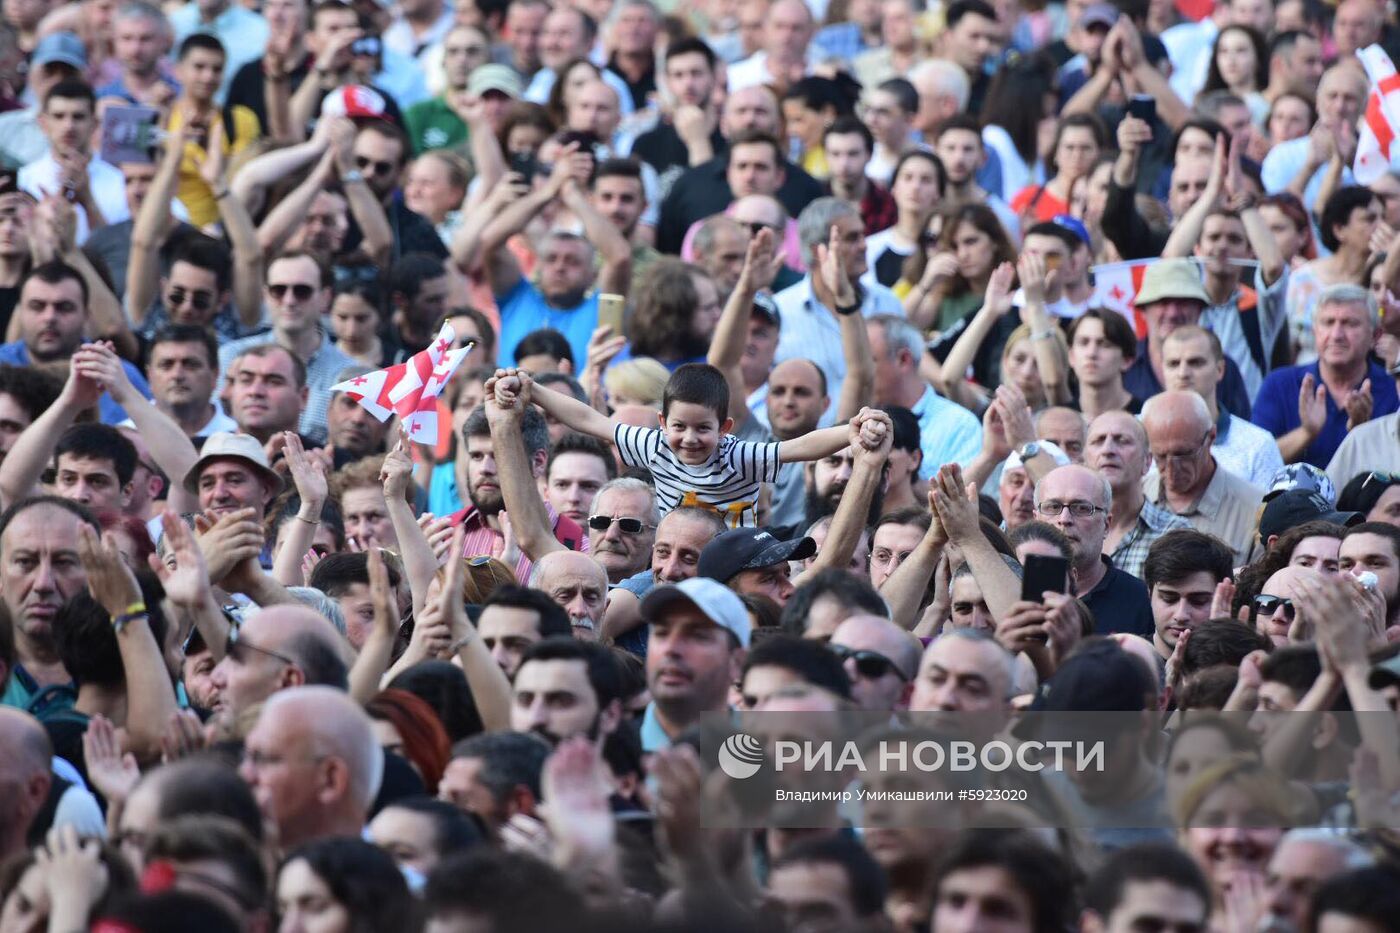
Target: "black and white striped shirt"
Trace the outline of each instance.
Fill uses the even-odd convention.
[[[779,442],[757,443],[740,441],[732,434],[722,435],[713,457],[703,465],[688,465],[681,462],[667,445],[662,430],[617,424],[613,437],[624,463],[649,470],[653,474],[659,511],[663,515],[675,508],[686,506],[707,507],[722,514],[731,527],[756,527],[755,507],[761,483],[777,481],[780,465]]]

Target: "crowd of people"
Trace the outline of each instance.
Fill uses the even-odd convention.
[[[697,0],[191,0],[5,0],[0,11],[0,793],[0,933],[182,930],[323,933],[773,930],[844,933],[1392,933],[1400,924],[1400,164],[1378,168],[1396,132],[1357,55],[1373,45],[1400,55],[1397,12],[1379,0]],[[1146,741],[1106,733],[1114,778],[1046,780],[1033,801],[990,804],[961,826],[896,809],[802,825],[718,826],[710,817],[734,780],[705,749],[714,723],[777,712],[870,715],[892,734],[967,717],[1014,746],[1041,714],[1133,713]],[[463,360],[439,398],[404,423],[385,395],[428,373],[449,348]]]

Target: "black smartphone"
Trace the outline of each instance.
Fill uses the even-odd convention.
[[[1068,593],[1069,575],[1069,562],[1062,557],[1054,557],[1035,554],[1027,554],[1024,564],[1021,598],[1026,601],[1041,603],[1044,592]]]
[[[508,168],[510,172],[520,175],[528,186],[538,170],[538,163],[534,154],[528,151],[519,151],[510,153]]]
[[[1129,115],[1151,124],[1156,120],[1156,100],[1149,95],[1141,94],[1134,94],[1127,105],[1127,111]]]

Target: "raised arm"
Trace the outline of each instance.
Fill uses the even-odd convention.
[[[539,406],[549,415],[577,432],[591,435],[606,442],[612,442],[614,434],[614,422],[585,403],[551,388],[536,384],[523,370],[498,370],[494,382],[496,403],[509,408],[517,398],[523,396]]]
[[[136,579],[110,533],[99,537],[98,532],[84,522],[79,524],[78,555],[85,571],[90,594],[106,611],[112,620],[125,678],[127,747],[138,760],[150,761],[159,759],[162,737],[167,723],[177,710],[176,698],[161,650],[150,627],[148,610]]]
[[[151,568],[158,576],[171,604],[192,618],[193,622],[216,662],[224,657],[230,625],[215,596],[207,565],[202,552],[191,529],[174,509],[166,508],[161,515],[164,546],[174,566],[167,565],[158,555],[150,555],[148,561]]]
[[[856,456],[851,478],[834,514],[824,543],[810,566],[792,581],[799,585],[826,569],[848,567],[863,532],[873,496],[885,479],[884,470],[893,442],[893,424],[884,411],[863,410],[863,416],[852,421],[849,433]]]
[[[941,379],[936,388],[944,395],[973,410],[977,407],[969,402],[972,394],[965,384],[965,376],[977,353],[999,319],[1011,310],[1011,287],[1015,271],[1010,263],[1002,263],[992,273],[985,292],[982,306],[974,315],[941,365]]]
[[[328,130],[331,141],[331,150],[334,154],[334,169],[338,176],[351,213],[362,233],[361,249],[378,266],[388,266],[393,254],[394,238],[384,206],[361,173],[357,171],[353,148],[356,131],[353,122],[345,117],[335,117]]]
[[[502,209],[481,234],[480,249],[488,279],[494,294],[502,295],[514,287],[521,277],[519,266],[505,245],[510,238],[524,229],[526,225],[560,195],[566,182],[571,176],[570,157],[577,149],[571,143],[556,158],[551,174],[545,183]]]
[[[965,483],[961,470],[956,463],[942,466],[931,486],[935,509],[951,543],[959,547],[982,591],[989,610],[998,622],[1005,617],[1019,597],[1021,581],[982,532],[979,520],[976,489]]]
[[[230,184],[231,189],[252,214],[257,214],[265,204],[268,189],[286,178],[296,174],[322,156],[327,149],[327,141],[322,133],[318,133],[306,142],[262,154],[244,164],[236,174]]]
[[[457,111],[469,128],[470,151],[478,179],[478,197],[493,190],[506,178],[507,166],[500,144],[486,111],[479,97],[465,97]],[[454,95],[462,92],[448,91],[448,99],[451,104]]]
[[[724,374],[730,395],[729,415],[733,420],[736,429],[742,426],[750,415],[746,400],[747,392],[742,373],[742,359],[747,340],[754,298],[760,286],[758,282],[759,270],[770,267],[775,252],[772,231],[765,227],[749,241],[738,282],[728,298],[716,327],[706,361]]]
[[[930,484],[928,496],[931,513],[930,527],[916,547],[883,583],[879,591],[890,608],[890,619],[907,630],[912,631],[918,622],[925,595],[948,542],[934,505],[938,485],[936,477]]]
[[[266,256],[279,253],[309,210],[316,196],[335,176],[335,154],[326,150],[320,160],[306,178],[276,204],[264,217],[257,230],[258,241]]]
[[[262,293],[264,254],[254,225],[245,205],[232,192],[225,181],[226,163],[224,152],[225,133],[222,120],[217,120],[211,129],[207,156],[199,164],[200,174],[213,192],[224,229],[231,242],[233,266],[232,285],[234,305],[243,329],[255,329],[262,321]]]
[[[114,351],[104,344],[96,343],[82,346],[72,358],[71,365],[82,376],[93,381],[125,410],[150,451],[151,458],[166,476],[176,478],[185,476],[197,461],[197,453],[190,439],[172,418],[142,396],[132,385],[121,360]],[[169,506],[178,511],[192,511],[198,509],[198,500],[177,481],[170,484]]]
[[[1228,165],[1227,142],[1223,134],[1217,137],[1211,172],[1205,188],[1197,200],[1175,223],[1161,254],[1163,258],[1190,256],[1199,240],[1206,218],[1216,206],[1223,191],[1225,173]]]
[[[1031,344],[1046,397],[1053,404],[1065,404],[1071,399],[1067,378],[1068,360],[1060,342],[1054,338],[1059,327],[1048,313],[1044,300],[1047,275],[1058,275],[1058,271],[1047,274],[1043,260],[1036,254],[1026,253],[1019,260],[1019,273],[1025,296],[1025,303],[1021,309],[1021,319],[1031,330]]]
[[[405,433],[385,458],[380,474],[387,510],[398,541],[398,549],[413,596],[415,613],[420,612],[427,599],[429,585],[439,566],[437,558],[408,501],[408,494],[413,482],[413,467],[408,439]]]
[[[185,147],[184,126],[166,137],[163,153],[151,185],[133,223],[126,281],[126,310],[129,320],[137,327],[142,325],[148,310],[156,296],[160,271],[158,254],[171,224],[171,205],[176,188],[180,165]]]
[[[1166,77],[1153,65],[1147,61],[1141,36],[1130,17],[1120,17],[1114,28],[1121,31],[1121,40],[1117,50],[1124,73],[1136,84],[1140,92],[1151,96],[1157,101],[1158,115],[1167,128],[1175,132],[1190,116],[1190,110],[1172,89]]]
[[[626,296],[630,290],[631,272],[631,246],[618,228],[594,209],[585,193],[584,182],[576,176],[563,186],[562,195],[563,204],[582,222],[585,235],[601,256],[602,264],[596,280],[599,291]],[[592,159],[590,155],[585,157],[591,169]],[[580,159],[577,154],[570,158]]]
[[[537,398],[548,390],[538,386],[531,386],[531,393],[512,396],[496,390],[501,379],[493,377],[487,381],[484,394],[484,404],[492,437],[502,497],[513,532],[522,552],[534,562],[538,562],[544,555],[565,548],[554,536],[545,505],[540,495],[525,445],[522,428],[522,412],[531,397]]]
[[[366,704],[379,692],[384,675],[390,665],[400,625],[397,599],[390,585],[388,574],[380,549],[371,547],[367,553],[367,567],[373,614],[373,625],[348,675],[349,694],[360,704]]]
[[[512,693],[510,682],[468,618],[462,596],[464,567],[464,530],[458,526],[448,556],[446,580],[437,601],[438,610],[448,622],[453,640],[452,645],[467,681],[485,730],[489,732],[509,730]]]
[[[302,562],[313,542],[317,527],[321,521],[324,504],[328,496],[328,488],[325,465],[321,459],[307,454],[296,432],[284,432],[284,455],[300,503],[297,513],[285,534],[281,548],[274,562],[272,577],[285,586],[303,585]]]
[[[75,366],[71,366],[68,378],[56,402],[19,434],[0,466],[0,501],[6,506],[33,493],[44,471],[50,463],[57,441],[81,412],[97,405],[102,393],[101,385],[85,375]]]
[[[847,421],[863,408],[874,403],[873,393],[875,376],[875,364],[869,339],[865,318],[859,313],[838,316],[846,374],[837,400],[836,419],[838,423]]]

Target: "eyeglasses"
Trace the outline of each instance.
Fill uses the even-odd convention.
[[[1189,461],[1197,457],[1209,438],[1211,433],[1209,428],[1192,450],[1181,452],[1171,452],[1165,453],[1151,452],[1152,459],[1159,467],[1174,462],[1179,463]]]
[[[286,295],[290,291],[295,300],[304,302],[310,300],[317,290],[312,286],[304,283],[288,284],[268,284],[267,289],[274,299],[280,301],[284,299]]]
[[[1373,482],[1386,486],[1396,484],[1400,484],[1400,474],[1378,471],[1372,471],[1367,476],[1362,485],[1363,490]]]
[[[1296,609],[1291,599],[1270,595],[1262,594],[1254,597],[1252,602],[1257,615],[1265,617],[1273,617],[1281,606],[1284,611],[1284,617],[1289,623],[1295,619]]]
[[[169,291],[166,302],[168,307],[178,307],[184,305],[187,299],[191,307],[197,311],[205,311],[212,307],[216,297],[213,293],[202,290],[189,291],[183,287],[175,286]]]
[[[395,167],[393,163],[386,161],[372,160],[366,157],[356,155],[355,160],[357,166],[361,172],[367,172],[374,175],[386,175],[391,174]]]
[[[246,658],[240,658],[240,652],[247,650],[269,657],[289,666],[297,666],[297,662],[283,654],[256,645],[240,637],[238,628],[230,628],[227,640],[225,644],[225,655],[231,657],[240,663],[246,663]]]
[[[828,644],[828,648],[844,663],[848,659],[853,660],[856,674],[865,679],[874,680],[882,677],[889,673],[893,673],[903,681],[908,681],[908,676],[888,657],[872,650],[858,650],[835,644]]]
[[[1088,501],[1078,500],[1067,502],[1059,500],[1046,500],[1036,505],[1036,511],[1045,518],[1058,518],[1067,507],[1074,518],[1085,518],[1091,516],[1100,511],[1107,512],[1106,508],[1098,506]]]
[[[615,521],[623,534],[634,535],[639,534],[645,529],[650,529],[656,526],[643,523],[640,519],[632,518],[615,518],[603,515],[589,516],[588,522],[589,528],[605,533]]]

